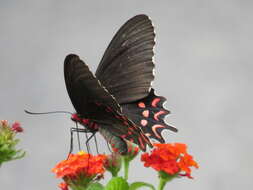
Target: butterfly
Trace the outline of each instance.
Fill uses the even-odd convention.
[[[118,31],[113,38],[106,50],[97,68],[95,75],[91,72],[86,64],[76,54],[70,54],[66,56],[64,63],[64,73],[66,88],[72,103],[76,111],[71,117],[72,120],[79,123],[84,126],[87,131],[94,133],[99,132],[112,147],[121,154],[125,154],[128,150],[126,140],[138,145],[142,151],[146,151],[146,146],[153,147],[150,138],[158,141],[163,144],[165,141],[161,134],[164,129],[168,129],[176,133],[177,129],[165,123],[164,118],[170,112],[163,107],[163,103],[167,100],[164,97],[155,95],[154,90],[151,86],[151,83],[154,79],[154,63],[153,58],[154,54],[155,36],[154,28],[151,21],[147,15],[137,15],[127,21]]]

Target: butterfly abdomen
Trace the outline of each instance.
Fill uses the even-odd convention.
[[[166,124],[164,120],[165,116],[170,113],[170,112],[163,107],[163,105],[166,100],[167,99],[161,96],[156,96],[153,89],[152,88],[148,96],[140,100],[133,103],[129,104],[122,105],[123,109],[123,113],[127,115],[136,125],[140,126],[145,135],[151,138],[153,138],[157,140],[162,143],[164,143],[165,142],[161,134],[162,130],[167,129],[171,130],[175,132],[177,131],[177,129],[173,127]]]
[[[113,135],[108,129],[108,128],[101,126],[99,129],[100,134],[104,137],[109,144],[110,144],[114,151],[120,153],[122,155],[126,154],[128,151],[127,145],[125,140],[124,140],[120,137]]]

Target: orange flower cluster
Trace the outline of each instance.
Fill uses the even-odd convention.
[[[67,160],[64,160],[57,164],[52,170],[57,176],[58,177],[66,178],[75,179],[81,176],[81,177],[92,178],[98,175],[102,175],[105,171],[103,165],[106,158],[106,156],[104,155],[99,155],[95,156],[82,152],[77,153],[79,154],[71,154]]]
[[[193,167],[198,168],[198,164],[194,161],[192,156],[187,153],[187,147],[185,144],[179,143],[175,143],[173,144],[153,144],[156,148],[152,151],[150,155],[148,153],[144,153],[141,158],[141,159],[144,163],[145,168],[146,167],[151,167],[158,171],[163,171],[168,174],[170,175],[174,175],[178,174],[181,176],[186,176],[192,179],[191,175],[191,171],[190,167]],[[180,174],[178,173],[182,171],[186,172],[184,174]]]

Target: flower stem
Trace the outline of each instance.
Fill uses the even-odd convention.
[[[158,190],[163,190],[167,182],[167,180],[161,177],[159,177],[160,181],[159,182]]]
[[[118,177],[118,172],[117,171],[113,171],[111,172],[112,176],[113,177]]]
[[[127,180],[128,180],[128,176],[129,166],[129,161],[124,157],[123,156],[124,170],[124,179]]]
[[[159,183],[158,190],[163,190],[165,186],[167,183],[168,182],[170,181],[177,176],[177,174],[171,175],[168,174],[163,171],[159,171],[159,179],[160,179]]]

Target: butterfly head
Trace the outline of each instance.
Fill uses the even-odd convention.
[[[71,115],[71,120],[75,122],[80,122],[81,120],[80,116],[78,116],[80,115],[76,113]]]

